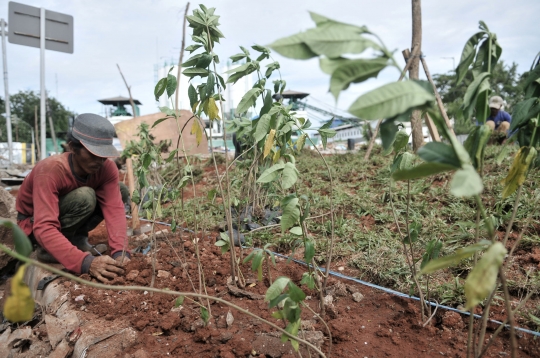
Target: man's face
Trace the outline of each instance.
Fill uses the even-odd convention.
[[[89,152],[84,146],[80,150],[76,151],[71,148],[71,152],[73,153],[73,159],[74,163],[85,175],[89,175],[97,172],[102,167],[104,163],[107,158],[98,157]]]
[[[494,117],[498,114],[500,109],[496,108],[494,108],[490,107],[490,112],[492,117]]]

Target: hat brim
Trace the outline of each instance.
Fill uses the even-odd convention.
[[[110,158],[119,157],[119,154],[117,150],[112,144],[108,145],[93,145],[85,142],[81,140],[81,144],[92,154],[98,157],[106,158]]]
[[[502,106],[503,105],[497,104],[490,104],[489,107],[490,108],[500,109]]]

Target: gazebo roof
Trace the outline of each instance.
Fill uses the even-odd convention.
[[[291,98],[302,99],[310,95],[309,94],[309,93],[302,92],[289,90],[286,90],[281,94],[283,98]]]
[[[115,105],[119,104],[128,105],[130,104],[130,99],[125,97],[120,96],[104,99],[103,99],[97,101],[105,105]],[[136,99],[132,99],[136,105],[141,105],[140,101]]]

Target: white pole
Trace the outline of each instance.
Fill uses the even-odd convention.
[[[41,151],[41,156],[40,160],[47,158],[46,151],[46,107],[45,96],[46,92],[45,87],[45,8],[41,8],[40,15],[40,95],[41,99],[40,106],[40,111]]]
[[[6,122],[6,126],[8,145],[8,167],[12,165],[13,160],[12,143],[11,113],[10,112],[10,101],[8,85],[7,55],[6,54],[6,40],[5,27],[7,24],[4,19],[0,19],[2,42],[3,66],[4,83],[5,93],[5,100]]]

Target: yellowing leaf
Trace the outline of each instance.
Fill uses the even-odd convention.
[[[191,128],[190,134],[195,134],[197,143],[199,146],[202,140],[202,129],[198,121],[198,120],[195,119]]]
[[[537,156],[537,150],[533,147],[522,147],[518,152],[515,157],[511,167],[507,176],[502,182],[504,186],[503,193],[502,192],[503,199],[509,196],[516,191],[518,187],[522,185],[525,181],[528,170],[531,163]]]
[[[303,149],[307,135],[306,133],[303,133],[298,139],[295,144],[296,146],[296,150],[299,152]]]
[[[195,113],[196,113],[197,107],[199,103],[198,101],[194,103],[192,108],[192,112]]]
[[[281,151],[280,150],[276,150],[274,154],[272,160],[274,164],[278,161],[281,155]]]
[[[495,288],[499,269],[503,262],[507,251],[503,244],[498,241],[490,246],[481,259],[469,274],[466,280],[464,288],[467,301],[465,309],[469,310],[473,308],[488,296]]]
[[[6,319],[12,322],[24,322],[29,321],[32,319],[34,312],[34,302],[29,287],[24,282],[24,273],[27,265],[23,265],[18,270],[11,282],[11,294],[6,300],[4,305],[3,314]]]
[[[276,130],[272,129],[267,137],[264,148],[263,157],[264,158],[266,158],[270,152],[273,146],[273,144]]]
[[[210,97],[208,100],[207,109],[207,113],[209,117],[210,120],[221,119],[219,116],[219,110],[214,98]]]

